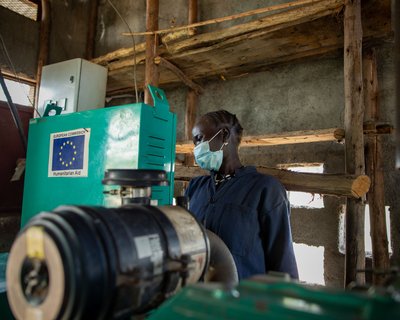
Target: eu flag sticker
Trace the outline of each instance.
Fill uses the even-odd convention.
[[[50,135],[50,147],[49,158],[48,177],[87,177],[88,173],[88,157],[90,133],[90,128],[81,128],[76,130],[54,133]]]

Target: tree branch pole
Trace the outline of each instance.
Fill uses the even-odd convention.
[[[188,88],[186,99],[185,122],[185,140],[192,140],[192,130],[195,124],[197,114],[199,98],[198,95],[201,92],[197,92],[191,88]],[[198,20],[198,0],[189,0],[188,11],[188,24],[195,24]],[[193,165],[195,162],[194,157],[192,153],[185,155],[185,165]],[[198,32],[193,28],[189,30],[192,35]]]
[[[363,132],[363,89],[362,66],[362,36],[361,13],[361,0],[345,0],[344,25],[344,78],[345,112],[344,120],[345,128],[345,156],[346,174],[355,175],[362,175],[365,171],[364,155]],[[356,270],[365,269],[364,223],[364,205],[362,200],[351,199],[347,199],[346,204],[346,244],[345,267],[345,287],[352,282],[356,282],[361,285],[365,283],[365,274]]]
[[[382,151],[382,136],[378,135],[366,135],[366,173],[371,179],[371,186],[370,190],[367,194],[367,199],[369,206],[371,237],[372,241],[373,269],[378,270],[389,270],[390,266],[388,247],[388,241],[386,225],[385,203],[384,192],[384,181]],[[365,113],[365,123],[377,124],[379,121],[378,88],[377,67],[375,52],[373,49],[364,54],[363,61],[364,93]],[[373,274],[373,285],[384,285],[387,276],[380,274]]]
[[[258,166],[257,169],[258,172],[276,177],[285,187],[289,191],[296,191],[349,197],[355,199],[363,197],[368,191],[370,187],[370,180],[368,176],[363,175],[357,176],[341,174],[328,174],[306,173],[295,172],[287,170]],[[178,164],[175,168],[175,181],[188,181],[197,176],[207,175],[207,171],[200,169],[202,168],[191,166],[184,166]]]
[[[37,67],[36,80],[35,101],[34,105],[37,110],[39,109],[38,103],[42,72],[43,66],[47,64],[49,47],[49,42],[51,19],[50,4],[49,0],[41,0],[41,12],[40,33],[39,50]],[[37,112],[34,113],[38,116]]]
[[[157,55],[158,40],[158,36],[155,34],[147,34],[146,37],[146,50],[145,73],[145,92],[144,101],[146,104],[153,105],[153,101],[147,86],[149,84],[154,86],[158,86],[159,80],[158,66],[155,64],[154,60]],[[146,0],[146,31],[153,32],[158,29],[159,2],[159,0]]]

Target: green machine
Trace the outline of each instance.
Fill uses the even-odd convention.
[[[101,185],[105,172],[109,169],[152,169],[165,171],[170,185],[152,187],[152,203],[162,205],[172,204],[176,134],[176,116],[169,111],[169,105],[164,92],[160,89],[148,86],[154,102],[154,107],[140,103],[44,117],[32,119],[29,126],[29,134],[21,225],[22,228],[33,216],[42,211],[50,211],[62,204],[87,205],[96,205],[110,207],[120,206],[120,198],[109,195],[103,191],[112,190],[112,187]],[[2,253],[0,257],[0,319],[13,319],[7,300],[5,275],[8,253]]]
[[[107,187],[102,186],[102,180],[107,169],[153,169],[166,171],[170,186],[158,186],[152,188],[152,201],[160,205],[172,204],[176,134],[176,116],[169,111],[169,105],[163,91],[157,88],[148,86],[154,102],[154,107],[140,103],[33,119],[30,121],[23,205],[21,223],[23,227],[29,219],[41,211],[49,211],[62,204],[87,205],[99,205],[113,208],[121,203],[115,203],[116,197],[109,196],[103,192]]]
[[[168,300],[150,315],[149,320],[198,320],[202,319],[213,320],[228,319],[232,320],[251,319],[271,319],[278,320],[297,319],[329,319],[333,320],[356,319],[370,320],[377,319],[400,319],[400,302],[398,288],[391,287],[385,288],[371,288],[362,292],[337,290],[320,287],[307,286],[292,281],[272,280],[266,275],[243,281],[234,286],[229,286],[218,283],[201,283],[188,286]]]

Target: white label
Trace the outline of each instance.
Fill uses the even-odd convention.
[[[81,128],[74,130],[54,133],[50,135],[50,144],[48,170],[48,177],[88,177],[88,164],[90,132],[90,128]]]
[[[139,259],[147,258],[150,257],[150,259],[153,264],[153,270],[155,275],[161,274],[163,270],[163,252],[160,240],[159,235],[155,234],[151,234],[151,235],[136,237],[134,239],[135,244],[137,253]]]

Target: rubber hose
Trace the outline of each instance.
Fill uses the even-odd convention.
[[[209,230],[206,230],[207,235],[210,243],[210,266],[208,271],[205,277],[205,281],[210,282],[238,283],[238,276],[236,266],[233,258],[228,248],[222,240],[214,233]]]

